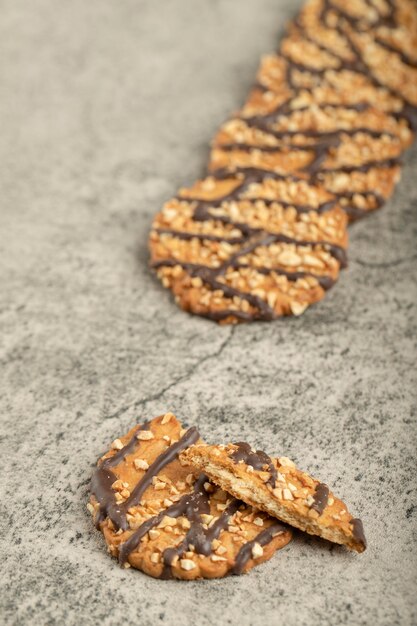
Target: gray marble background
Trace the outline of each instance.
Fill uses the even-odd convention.
[[[147,235],[152,216],[181,183],[191,182],[203,169],[209,139],[221,121],[241,103],[251,84],[261,53],[273,50],[286,21],[300,4],[289,0],[70,0],[5,0],[1,1],[0,198],[2,284],[0,289],[2,469],[1,587],[1,615],[5,624],[229,625],[415,624],[416,535],[415,414],[416,309],[417,151],[408,153],[401,186],[384,210],[351,229],[350,267],[325,300],[298,319],[226,328],[180,312],[147,268]],[[273,453],[284,453],[331,485],[363,519],[369,540],[369,551],[359,556],[321,541],[299,536],[291,545],[248,576],[192,583],[162,582],[120,568],[106,553],[100,533],[94,530],[85,507],[92,466],[111,441],[138,421],[171,409],[210,441],[246,438]]]

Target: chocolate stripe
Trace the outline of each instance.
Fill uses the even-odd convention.
[[[358,518],[354,518],[356,519],[352,519],[350,523],[351,523],[353,535],[354,539],[363,546],[364,550],[367,546],[367,542],[365,536],[362,521]]]
[[[129,556],[138,546],[142,538],[153,528],[159,525],[165,516],[176,518],[184,515],[190,521],[191,525],[184,539],[179,546],[165,549],[162,556],[163,567],[161,578],[167,579],[172,577],[171,565],[175,557],[180,557],[193,545],[196,553],[208,556],[212,553],[212,541],[218,538],[222,530],[226,528],[231,518],[242,504],[239,500],[233,499],[211,527],[204,529],[201,514],[208,514],[210,510],[209,501],[209,496],[204,487],[208,479],[205,475],[201,474],[195,484],[193,492],[185,495],[176,503],[162,511],[157,515],[147,520],[123,543],[119,547],[119,562],[122,564],[126,562]]]
[[[188,430],[180,440],[172,445],[160,455],[157,458],[149,467],[142,478],[135,487],[130,496],[122,505],[123,510],[127,511],[130,507],[135,506],[140,503],[141,497],[152,482],[152,480],[165,466],[174,461],[179,453],[191,445],[197,442],[199,438],[199,434],[196,428],[193,427]]]
[[[276,523],[261,532],[251,541],[242,546],[236,557],[234,566],[230,572],[235,575],[241,575],[248,561],[252,558],[252,550],[256,542],[260,544],[258,545],[264,546],[271,542],[274,537],[279,533],[284,533],[287,529],[286,525]]]
[[[327,505],[329,494],[329,488],[324,483],[319,483],[316,487],[316,489],[313,497],[314,501],[311,507],[314,510],[320,515],[322,514]]]
[[[233,444],[238,449],[229,456],[237,463],[241,461],[260,471],[269,471],[270,477],[267,482],[273,488],[275,487],[277,476],[277,471],[271,458],[266,453],[261,450],[254,451],[249,444],[245,442],[238,442]]]
[[[255,271],[266,275],[274,273],[285,276],[291,281],[296,281],[301,278],[311,277],[315,279],[323,289],[328,290],[334,285],[334,281],[330,276],[322,275],[318,275],[310,272],[304,271],[289,272],[280,268],[272,267],[271,268],[263,267],[251,266],[247,264],[241,264],[237,262],[229,266],[235,269],[245,269],[249,268]],[[192,276],[196,276],[201,269],[201,265],[177,261],[176,259],[164,259],[150,263],[151,267],[155,269],[162,267],[171,267],[180,266]]]
[[[138,431],[149,427],[149,422],[137,429],[128,444],[112,457],[106,460],[94,472],[91,483],[91,492],[97,500],[100,506],[96,521],[97,525],[107,517],[111,520],[117,529],[127,530],[128,526],[126,515],[129,508],[139,503],[142,496],[151,483],[153,478],[168,464],[176,458],[177,454],[199,439],[199,433],[194,427],[190,428],[181,439],[158,456],[132,491],[130,496],[124,503],[118,504],[115,499],[115,494],[111,486],[117,479],[115,475],[109,468],[122,461],[128,454],[132,453],[139,442],[136,437]]]

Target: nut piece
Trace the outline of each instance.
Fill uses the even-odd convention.
[[[154,438],[154,434],[149,430],[141,430],[136,434],[136,438],[139,440],[144,440],[142,441],[149,440],[150,440]]]
[[[149,465],[146,460],[140,459],[135,459],[134,461],[134,465],[136,469],[145,470],[149,469]]]
[[[189,571],[193,569],[195,569],[196,565],[193,560],[189,559],[181,559],[180,561],[180,565],[183,570]]]
[[[211,555],[211,561],[216,562],[222,561],[226,561],[227,559],[225,557],[219,556],[215,554]]]
[[[156,539],[160,536],[160,532],[158,530],[154,529],[150,529],[148,535],[149,533],[149,538],[152,540]]]
[[[283,488],[283,499],[286,500],[294,500],[294,498],[290,489],[285,488],[284,490]]]
[[[252,555],[254,559],[262,557],[263,553],[263,549],[261,545],[257,542],[255,542],[252,548]]]
[[[124,445],[120,439],[116,439],[112,442],[111,447],[111,448],[117,450],[121,450],[124,446]]]
[[[174,416],[171,412],[167,412],[163,417],[161,421],[161,424],[164,425],[170,422],[171,420]]]

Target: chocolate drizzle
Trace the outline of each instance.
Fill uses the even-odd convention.
[[[271,458],[264,452],[260,450],[254,451],[249,444],[245,442],[238,442],[233,444],[238,449],[230,455],[232,459],[238,463],[241,461],[259,471],[267,471],[271,474],[266,484],[270,484],[274,489],[277,479],[277,471]]]
[[[351,520],[351,521],[353,536],[356,541],[363,546],[364,550],[367,546],[367,544],[364,532],[362,521],[358,518],[355,518]]]
[[[119,546],[119,562],[122,564],[126,562],[129,556],[138,546],[142,538],[153,528],[159,525],[165,516],[174,518],[185,516],[190,521],[191,525],[184,539],[178,546],[166,549],[162,556],[163,567],[161,578],[172,578],[172,564],[175,558],[180,557],[192,546],[197,554],[208,556],[212,553],[212,543],[228,525],[230,519],[237,511],[242,504],[239,500],[233,499],[213,524],[208,528],[204,528],[201,515],[210,513],[209,496],[204,487],[208,479],[203,473],[195,483],[193,492],[185,495],[176,503],[162,511],[157,515],[147,520],[130,536],[128,540]]]
[[[243,545],[236,558],[235,563],[231,571],[232,574],[241,575],[247,563],[252,557],[252,550],[255,543],[264,546],[271,542],[276,535],[285,532],[287,528],[284,524],[276,523],[261,532],[251,541]]]
[[[316,487],[316,489],[313,497],[314,501],[310,508],[314,510],[320,515],[321,515],[325,509],[327,505],[329,494],[329,488],[324,483],[319,483]]]
[[[127,530],[128,525],[126,516],[128,509],[139,504],[141,497],[152,481],[153,477],[157,475],[165,466],[174,461],[180,452],[194,443],[199,439],[198,431],[193,427],[188,430],[183,437],[158,456],[135,487],[126,501],[120,504],[116,502],[112,485],[117,479],[115,475],[110,468],[118,464],[134,451],[139,442],[137,436],[138,431],[146,429],[150,424],[145,424],[137,429],[128,444],[114,455],[103,461],[93,474],[91,485],[91,492],[96,498],[100,506],[96,521],[98,526],[107,516],[117,529]]]

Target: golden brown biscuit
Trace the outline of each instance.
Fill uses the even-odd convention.
[[[183,309],[225,323],[258,319],[271,320],[283,315],[299,315],[310,305],[320,300],[337,279],[340,268],[346,264],[345,250],[347,245],[346,216],[338,204],[338,198],[322,188],[295,177],[283,177],[273,172],[244,169],[233,174],[225,173],[199,181],[190,189],[181,189],[178,197],[166,203],[161,213],[156,216],[150,238],[151,262],[163,284],[174,292],[177,301]]]
[[[295,464],[285,457],[273,459],[261,451],[254,451],[247,443],[238,443],[225,446],[197,444],[180,454],[180,461],[186,466],[191,466],[197,471],[202,471],[216,484],[229,493],[249,504],[256,507],[285,522],[310,534],[319,536],[335,543],[346,545],[350,549],[361,553],[366,547],[366,542],[361,521],[352,517],[345,504],[331,493],[327,486],[296,468]]]
[[[154,577],[183,579],[212,578],[243,573],[270,558],[276,550],[285,546],[291,540],[291,530],[274,519],[233,498],[211,483],[205,475],[193,473],[179,463],[178,454],[200,439],[195,428],[184,430],[178,420],[170,412],[131,430],[128,434],[114,441],[110,451],[101,458],[91,481],[91,498],[88,507],[93,516],[97,527],[103,532],[109,551],[125,567],[135,567]]]

